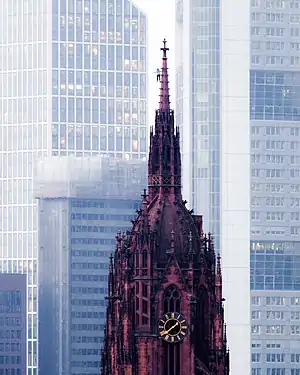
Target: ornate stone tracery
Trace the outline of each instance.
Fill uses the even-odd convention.
[[[101,365],[102,375],[229,375],[229,363],[222,297],[222,282],[220,258],[216,258],[211,234],[204,235],[202,217],[193,215],[193,211],[187,209],[181,193],[181,164],[179,130],[174,125],[174,112],[170,108],[166,53],[168,49],[164,40],[161,76],[160,103],[155,119],[155,129],[151,130],[148,169],[148,196],[145,190],[142,196],[141,208],[137,212],[137,217],[132,222],[132,230],[123,235],[117,234],[115,256],[110,259],[107,306],[107,320]],[[188,335],[180,342],[173,344],[161,339],[158,333],[158,323],[162,315],[178,312],[185,317],[184,321],[188,324]]]

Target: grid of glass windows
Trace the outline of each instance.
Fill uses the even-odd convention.
[[[101,152],[114,157],[139,158],[146,158],[147,142],[146,120],[147,116],[146,47],[146,16],[127,0],[107,0],[103,1],[93,0],[61,2],[57,0],[53,2],[53,34],[52,57],[53,62],[52,83],[52,107],[52,147],[54,155],[92,155]]]
[[[271,120],[294,121],[300,121],[300,73],[296,72],[280,71],[266,71],[252,70],[250,73],[250,115],[252,120]]]
[[[72,291],[71,302],[73,314],[71,318],[71,366],[72,372],[82,372],[87,366],[90,372],[96,372],[99,368],[99,358],[104,331],[105,317],[105,298],[107,294],[107,278],[109,255],[114,251],[117,231],[127,231],[130,227],[130,223],[141,202],[136,200],[112,199],[94,200],[72,199],[71,204],[71,269]],[[94,343],[93,347],[89,344],[90,353],[85,352],[87,339]],[[83,324],[82,318],[90,312],[92,307],[93,316],[87,316]],[[90,276],[83,280],[82,276]],[[86,270],[90,270],[88,275]]]
[[[0,283],[1,287],[0,294],[0,374],[26,374],[26,333],[26,276],[13,274],[5,275],[0,270]]]
[[[299,354],[297,350],[300,332],[300,316],[299,311],[300,299],[300,295],[299,291],[274,291],[267,294],[261,291],[253,291],[252,294],[252,354],[251,358],[252,362],[252,374],[277,374],[279,369],[283,375],[289,375],[296,374],[295,370],[299,368]]]
[[[260,242],[251,242],[250,260],[251,264],[251,290],[300,290],[300,242],[271,242],[264,241]]]
[[[33,180],[36,161],[51,155],[69,155],[82,156],[103,154],[130,159],[145,158],[147,149],[147,132],[146,128],[147,108],[147,18],[130,0],[40,0],[22,1],[2,0],[0,6],[0,189],[0,220],[2,231],[0,235],[0,267],[5,272],[23,272],[30,269],[28,276],[28,375],[37,375],[37,287],[36,283],[37,231],[36,203],[33,194]]]
[[[191,145],[192,152],[187,155],[183,154],[183,163],[188,169],[191,164],[191,183],[188,197],[190,206],[198,213],[203,215],[206,219],[204,225],[208,227],[204,229],[213,233],[216,251],[220,251],[220,116],[220,89],[219,85],[220,71],[220,6],[219,1],[202,1],[192,0],[189,5],[184,5],[189,7],[191,25],[190,40],[182,42],[191,43],[191,69],[191,97],[191,112],[188,120],[191,124],[189,132],[187,132],[185,118],[183,111],[183,103],[185,99],[183,95],[183,70],[186,63],[183,44],[179,54],[183,60],[177,62],[176,81],[176,120],[181,129],[181,141],[182,149],[184,143]],[[176,26],[181,39],[183,36],[183,1],[177,1],[176,8]]]
[[[298,42],[300,9],[298,1],[288,0],[253,0],[251,4],[251,56],[250,89],[251,146],[252,162],[251,241],[251,286],[253,297],[258,298],[261,303],[252,304],[252,343],[259,345],[259,349],[252,345],[252,375],[296,375],[297,365],[291,362],[294,357],[294,349],[297,339],[298,325],[295,320],[296,314],[288,296],[292,295],[298,299],[300,283],[299,275],[300,259],[300,244],[298,240],[300,229],[297,210],[300,205],[299,141],[298,137],[300,129],[299,123],[300,117],[299,105],[300,81],[299,67],[300,61],[300,51]],[[273,353],[275,348],[278,355]]]
[[[73,374],[77,373],[94,374],[100,369],[99,358],[104,334],[106,307],[105,298],[108,292],[107,285],[108,279],[109,257],[115,250],[116,241],[115,236],[118,231],[130,229],[131,221],[135,215],[135,211],[140,205],[140,201],[135,199],[85,199],[74,198],[61,200],[49,199],[43,199],[40,203],[40,223],[48,224],[40,235],[41,246],[40,255],[40,290],[40,346],[40,369],[44,372],[46,368],[53,373],[66,371]],[[60,363],[57,346],[61,347],[64,354],[63,367],[60,367]],[[49,320],[48,310],[53,311],[55,317]],[[49,300],[49,290],[54,289],[53,298]],[[68,248],[68,256],[65,256],[66,252],[61,249]],[[51,216],[47,212],[56,212]],[[64,338],[70,334],[70,340]],[[51,354],[51,362],[47,361]],[[49,334],[52,338],[49,343]]]

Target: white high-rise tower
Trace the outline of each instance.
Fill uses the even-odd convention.
[[[250,350],[250,259],[249,255],[250,235],[250,157],[249,117],[250,9],[250,0],[176,0],[176,120],[181,129],[181,146],[183,161],[183,181],[191,181],[190,185],[184,184],[184,194],[191,208],[198,214],[202,214],[208,219],[203,230],[213,232],[216,251],[220,251],[222,258],[223,279],[225,303],[225,318],[228,324],[228,342],[231,353],[231,375],[251,374]]]

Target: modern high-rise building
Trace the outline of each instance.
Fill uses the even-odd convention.
[[[147,163],[142,161],[124,161],[94,158],[54,158],[38,165],[36,191],[39,200],[38,207],[39,237],[39,279],[38,287],[39,293],[39,374],[78,374],[97,375],[100,370],[100,356],[104,334],[108,277],[109,258],[115,251],[117,232],[125,232],[129,229],[136,210],[140,208],[140,194],[147,185]]]
[[[26,349],[26,338],[27,334],[26,317],[27,313],[26,308],[27,299],[26,274],[0,274],[0,375],[26,375],[27,354]],[[32,326],[29,327],[30,331]]]
[[[147,117],[147,18],[130,0],[43,0],[21,1],[2,0],[0,6],[0,194],[0,255],[2,270],[6,272],[28,272],[28,324],[33,321],[34,329],[29,331],[28,340],[33,349],[28,358],[28,375],[37,375],[37,359],[36,345],[37,335],[37,281],[36,277],[37,261],[37,225],[36,204],[33,194],[34,165],[37,159],[55,155],[65,156],[69,155],[82,156],[105,154],[115,157],[137,159],[146,157],[147,143],[146,121]]]
[[[187,198],[189,206],[198,214],[203,214],[207,221],[204,225],[204,230],[213,232],[216,250],[221,252],[224,284],[225,310],[225,319],[228,324],[228,335],[231,354],[231,375],[250,374],[251,370],[250,351],[250,261],[249,257],[250,231],[250,161],[249,108],[250,30],[250,0],[230,0],[226,1],[214,0],[176,0],[176,121],[180,128],[183,169],[183,181],[192,182],[183,184],[183,194]]]
[[[299,39],[300,5],[299,1],[289,0],[272,1],[268,0],[254,0],[251,9],[251,59],[250,82],[251,151],[252,163],[251,240],[252,335],[252,375],[299,375],[300,306],[300,212],[300,88],[300,48]]]

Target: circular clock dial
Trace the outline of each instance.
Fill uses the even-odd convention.
[[[175,312],[173,313],[170,312],[163,315],[160,319],[158,325],[158,329],[160,337],[167,342],[172,343],[177,343],[183,340],[186,335],[188,331],[188,325],[187,321],[183,315]]]

